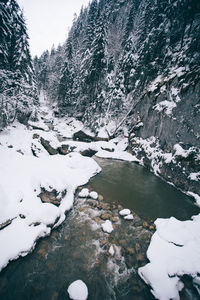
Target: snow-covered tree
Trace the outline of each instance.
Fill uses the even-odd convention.
[[[0,36],[1,40],[0,49],[0,99],[1,106],[0,115],[0,128],[4,127],[16,118],[25,123],[33,110],[35,105],[37,105],[37,93],[32,62],[29,49],[28,36],[23,14],[18,4],[15,0],[4,0],[0,2]]]

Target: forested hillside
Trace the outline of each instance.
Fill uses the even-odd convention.
[[[93,0],[88,8],[82,9],[79,16],[75,18],[67,40],[64,46],[50,54],[46,52],[36,63],[39,73],[40,82],[57,103],[61,114],[77,117],[83,121],[95,131],[112,121],[116,121],[116,128],[121,123],[128,129],[129,135],[130,148],[137,157],[143,160],[143,164],[147,166],[157,174],[161,175],[167,180],[173,182],[182,189],[198,190],[197,183],[199,174],[198,170],[199,160],[199,129],[200,120],[199,116],[200,106],[199,99],[200,77],[200,2],[196,0],[175,0],[171,1],[135,0]],[[52,67],[48,68],[50,61]]]
[[[25,22],[22,11],[15,0],[1,0],[0,3],[0,129],[11,123],[16,118],[22,122],[26,122],[37,102],[37,93],[32,62],[30,54],[27,31]]]

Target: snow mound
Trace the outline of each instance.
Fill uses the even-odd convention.
[[[118,213],[122,216],[126,216],[131,214],[131,211],[128,209],[124,209],[122,210]]]
[[[88,297],[88,289],[85,283],[81,280],[76,280],[69,286],[67,291],[68,291],[70,299],[77,300],[86,300]]]
[[[110,233],[114,230],[112,224],[112,222],[108,220],[106,220],[105,223],[104,223],[101,225],[104,232]]]
[[[139,268],[139,274],[146,283],[151,285],[153,294],[156,298],[165,300],[170,299],[179,299],[179,292],[183,286],[182,282],[180,280],[179,276],[186,274],[191,275],[194,279],[200,272],[200,228],[200,214],[192,217],[192,220],[184,221],[180,221],[173,217],[166,219],[157,219],[155,223],[157,230],[154,234],[147,252],[147,256],[150,261],[148,264],[143,267]]]

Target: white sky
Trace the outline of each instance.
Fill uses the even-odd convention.
[[[87,6],[90,0],[16,0],[22,9],[23,8],[29,35],[30,39],[30,48],[32,56],[38,55],[39,57],[46,49],[50,50],[53,44],[57,47],[60,42],[61,44],[66,40],[69,28],[71,27],[73,18],[75,12],[78,15],[82,6]]]

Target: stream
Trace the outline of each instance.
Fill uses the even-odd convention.
[[[33,252],[26,256],[10,263],[0,274],[0,300],[60,300],[69,299],[67,291],[69,284],[75,280],[80,279],[87,284],[89,292],[89,300],[129,299],[144,300],[154,299],[149,288],[140,278],[137,274],[137,269],[147,263],[146,253],[151,237],[155,230],[152,222],[159,217],[168,217],[173,216],[181,220],[189,219],[193,215],[200,213],[200,208],[194,205],[188,197],[176,189],[137,164],[120,161],[101,159],[94,157],[102,168],[102,172],[91,179],[87,186],[90,190],[94,190],[103,196],[104,200],[81,199],[76,193],[74,208],[67,214],[66,219],[60,227],[52,231],[50,236],[39,240]],[[181,295],[182,300],[198,298],[191,286],[189,278],[185,278],[186,286]],[[129,208],[132,212],[135,219],[128,221],[119,216],[119,211],[123,208]],[[114,231],[109,234],[102,231],[101,225],[107,218],[113,222]],[[109,251],[112,245],[114,252],[113,256]]]

